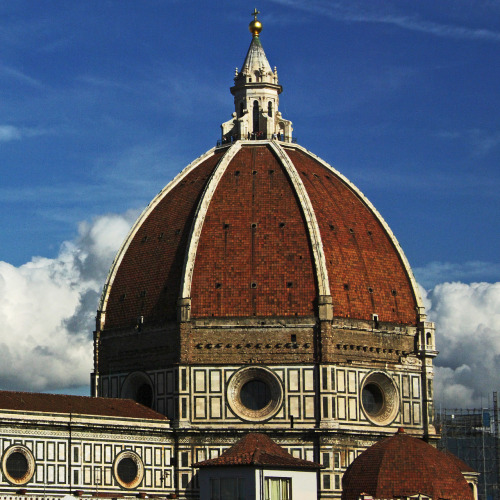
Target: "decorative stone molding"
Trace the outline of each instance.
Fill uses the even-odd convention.
[[[323,295],[319,297],[318,302],[319,316],[320,321],[333,321],[333,300],[331,295]]]
[[[307,227],[314,259],[318,285],[318,290],[320,310],[320,320],[322,315],[325,319],[329,317],[333,318],[333,307],[331,301],[331,294],[325,255],[319,228],[315,213],[310,199],[303,183],[294,165],[282,147],[274,142],[269,142],[270,146],[280,160],[290,179],[300,203],[304,216]]]
[[[179,322],[189,322],[191,317],[191,300],[190,296],[185,298],[180,298],[177,303],[178,319]]]
[[[188,250],[186,254],[181,285],[181,292],[178,304],[181,308],[185,305],[183,301],[190,300],[192,280],[197,249],[206,215],[213,196],[220,180],[225,172],[228,165],[241,148],[241,142],[238,142],[230,148],[229,148],[220,161],[207,184],[200,201],[195,215],[189,238]],[[186,318],[189,313],[185,311]],[[189,319],[184,320],[189,322]]]
[[[134,489],[142,482],[144,474],[144,466],[140,456],[131,451],[127,450],[118,454],[115,459],[113,466],[113,474],[118,484],[122,487],[128,489]]]
[[[15,445],[8,448],[4,453],[1,464],[4,477],[10,483],[14,485],[23,485],[28,483],[33,477],[35,470],[35,461],[33,455],[29,449],[24,446],[19,445]]]
[[[399,396],[396,386],[390,377],[386,374],[382,372],[372,372],[365,377],[360,390],[361,402],[361,407],[367,419],[376,425],[383,426],[390,425],[396,417],[399,411]]]
[[[236,372],[229,381],[227,391],[227,400],[233,412],[244,420],[255,421],[257,422],[269,419],[276,414],[281,407],[283,400],[283,390],[281,382],[272,371],[262,367],[254,367],[250,368],[244,368]],[[269,393],[269,396],[263,407],[254,409],[247,407],[242,399],[242,395],[244,391],[244,387],[250,382],[260,382],[266,385]]]

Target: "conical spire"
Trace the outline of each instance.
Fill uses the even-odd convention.
[[[269,76],[273,77],[273,72],[266,56],[259,37],[254,35],[242,67],[242,71],[241,74],[246,75],[258,74],[261,76]],[[277,84],[277,81],[273,82]]]
[[[252,34],[253,38],[242,67],[242,71],[241,74],[246,75],[258,74],[260,77],[267,76],[273,77],[273,73],[270,66],[259,38],[260,33],[262,30],[262,23],[257,18],[257,16],[260,12],[255,8],[253,14],[254,20],[249,25],[249,30]],[[277,83],[277,74],[276,76],[273,83]]]
[[[241,71],[236,70],[234,79],[235,85],[230,89],[234,97],[235,111],[231,120],[221,125],[223,142],[229,142],[242,139],[272,139],[279,138],[286,141],[291,141],[292,125],[289,120],[284,120],[278,110],[279,96],[283,89],[278,82],[278,76],[276,68],[272,70],[261,43],[259,35],[262,30],[262,23],[256,18],[259,13],[256,8],[253,13],[254,19],[249,25],[249,29],[252,34],[252,40],[244,61]]]

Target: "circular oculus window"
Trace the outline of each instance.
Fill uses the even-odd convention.
[[[282,386],[279,380],[273,372],[264,368],[252,368],[241,369],[232,376],[228,383],[227,396],[229,405],[234,413],[242,419],[253,421],[260,421],[268,419],[277,413],[282,404],[283,395]]]
[[[35,469],[35,460],[30,450],[24,446],[18,445],[14,445],[6,450],[2,459],[2,470],[5,477],[11,484],[18,485],[23,485],[29,482],[33,477]]]
[[[379,372],[375,372],[368,375],[363,382],[361,390],[361,404],[366,417],[373,423],[377,425],[389,425],[395,418],[399,409],[399,400],[397,390],[394,383],[385,373]]]
[[[144,474],[144,466],[140,457],[136,453],[127,450],[122,452],[116,457],[113,468],[115,479],[123,488],[130,489],[136,488],[142,481]]]

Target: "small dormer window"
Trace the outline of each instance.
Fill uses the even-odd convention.
[[[268,116],[271,117],[272,117],[273,109],[272,103],[271,100],[268,104]]]

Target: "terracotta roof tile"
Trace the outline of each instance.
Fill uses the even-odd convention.
[[[451,460],[455,462],[461,471],[463,473],[467,473],[469,472],[474,473],[478,473],[478,471],[477,471],[471,467],[465,462],[455,455],[449,451],[447,450],[442,450],[443,453]]]
[[[342,500],[356,500],[362,492],[367,493],[375,499],[392,499],[411,496],[420,493],[436,499],[473,500],[473,495],[469,486],[455,460],[450,459],[448,455],[441,452],[432,446],[420,439],[408,436],[401,428],[397,434],[376,443],[361,454],[347,469],[342,479]]]
[[[109,297],[106,312],[106,329],[135,326],[138,317],[143,315],[145,323],[149,325],[160,324],[177,317],[176,301],[179,294],[184,260],[190,231],[200,197],[223,152],[218,152],[203,161],[168,193],[142,222],[131,242],[117,271]]]
[[[308,193],[317,218],[326,259],[335,316],[345,316],[361,319],[370,319],[373,312],[378,313],[380,321],[408,324],[416,324],[417,320],[415,295],[411,285],[409,277],[394,243],[378,218],[361,197],[339,176],[302,151],[287,148],[287,153],[292,160]]]
[[[300,200],[283,164],[266,145],[244,144],[227,166],[214,192],[204,218],[194,262],[191,293],[191,317],[311,316],[317,313],[317,280],[309,233]],[[371,320],[373,311],[377,313],[380,321],[407,324],[417,324],[417,301],[407,269],[402,261],[398,246],[367,202],[343,179],[308,153],[289,146],[286,151],[303,183],[316,217],[324,251],[335,316]],[[189,235],[198,213],[197,209],[217,164],[228,150],[223,149],[206,158],[168,191],[141,220],[112,281],[107,304],[104,330],[135,327],[138,317],[143,316],[145,325],[163,324],[176,318],[176,305],[180,290],[184,262],[190,245]]]
[[[5,391],[0,391],[0,410],[11,410],[16,411],[73,414],[130,418],[152,419],[157,420],[169,420],[164,416],[134,401],[126,399],[93,397],[23,392]]]
[[[243,437],[243,438],[217,458],[207,460],[194,464],[193,467],[237,466],[257,466],[282,468],[321,469],[322,465],[310,461],[299,459],[294,457],[271,439],[267,435],[259,433],[250,433]]]

